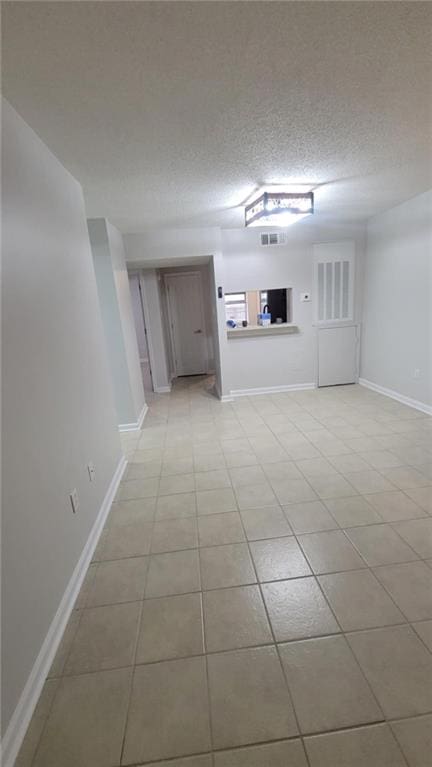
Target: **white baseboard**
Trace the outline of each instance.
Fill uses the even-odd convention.
[[[15,710],[7,728],[1,744],[2,763],[3,767],[12,767],[22,743],[45,681],[53,661],[92,557],[125,469],[127,463],[126,459],[122,456],[115,471],[89,536],[59,605]]]
[[[316,383],[302,383],[300,384],[284,385],[272,387],[265,387],[245,389],[231,390],[231,398],[246,396],[252,396],[266,394],[274,394],[286,392],[309,390],[316,389]]]
[[[432,416],[432,406],[401,394],[393,390],[381,386],[363,378],[359,378],[359,384],[371,390],[391,398],[401,403],[411,407]]]
[[[234,400],[234,396],[233,398],[232,394],[228,394],[230,395],[219,395],[219,400],[224,403],[229,402],[233,402]]]
[[[233,401],[233,397],[229,394],[223,395],[219,387],[218,382],[219,381],[215,380],[213,389],[214,393],[218,399],[222,402],[231,402]]]
[[[170,393],[171,391],[171,384],[167,386],[160,386],[162,387],[156,386],[154,386],[154,392],[157,393],[161,394],[164,393]]]
[[[132,423],[120,424],[118,428],[120,432],[124,432],[137,431],[141,430],[144,419],[148,410],[148,406],[145,402],[142,409],[137,421]]]

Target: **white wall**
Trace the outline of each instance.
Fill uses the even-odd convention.
[[[137,338],[138,348],[141,361],[148,360],[148,352],[141,298],[140,292],[139,273],[133,273],[129,275],[129,282],[134,320]]]
[[[287,244],[264,248],[260,244],[260,233],[258,229],[243,230],[222,230],[222,246],[225,276],[224,289],[226,293],[240,291],[276,288],[292,288],[292,322],[300,328],[298,333],[290,335],[229,339],[225,346],[225,368],[228,387],[231,391],[309,384],[317,384],[317,368],[316,329],[314,325],[313,244],[325,241],[354,240],[356,247],[356,285],[355,320],[360,319],[364,232],[363,227],[356,226],[340,228],[313,226],[304,227],[302,222],[287,229]],[[311,292],[312,302],[300,302],[300,292]]]
[[[3,139],[3,276],[3,447],[2,456],[3,494],[2,662],[3,666],[2,726],[5,731],[90,532],[121,455],[114,403],[105,349],[81,187],[9,105],[3,101],[2,127]],[[76,486],[82,506],[77,514],[72,513],[68,492]],[[95,482],[89,482],[86,464],[93,460],[96,470]]]
[[[135,326],[123,245],[121,233],[104,219],[93,219],[88,222],[89,232],[93,255],[100,306],[107,350],[114,390],[118,422],[120,426],[137,423],[145,403],[144,394]]]
[[[211,254],[214,279],[211,286],[215,296],[215,315],[212,320],[218,390],[222,396],[229,396],[231,391],[281,386],[316,383],[316,330],[313,324],[313,294],[311,303],[299,303],[299,293],[313,289],[313,243],[354,240],[356,249],[355,322],[361,319],[365,226],[358,224],[341,224],[336,221],[322,220],[316,215],[287,229],[287,245],[264,248],[260,243],[260,229],[198,229],[150,231],[144,234],[128,234],[124,239],[128,265],[147,264],[162,266],[165,260],[171,266],[178,260]],[[226,292],[285,287],[293,287],[293,322],[299,326],[300,334],[280,337],[227,339],[225,320],[224,300],[216,298],[218,285]]]
[[[215,359],[213,325],[213,318],[215,299],[213,291],[212,273],[211,263],[198,268],[201,274],[203,294],[205,324],[205,328],[207,340],[208,362],[208,370],[215,373]]]
[[[311,251],[302,245],[284,246],[258,250],[257,235],[251,237],[249,232],[231,230],[223,233],[223,246],[225,269],[225,293],[287,287],[292,287],[292,321],[299,326],[300,332],[295,335],[273,336],[265,338],[236,338],[228,340],[226,351],[230,390],[313,383],[315,379],[315,332],[312,326],[313,318],[312,303],[299,303],[300,291],[312,291],[313,268]]]
[[[212,332],[215,367],[215,384],[216,392],[219,397],[229,396],[230,392],[226,378],[225,371],[225,367],[227,339],[224,297],[218,298],[218,288],[224,286],[224,264],[221,250],[216,250],[213,255],[210,265],[210,289],[213,293],[214,299],[212,303]]]
[[[175,376],[175,359],[170,330],[168,304],[167,297],[167,293],[163,279],[163,270],[157,270],[156,272],[162,279],[158,278],[158,285],[160,305],[164,348],[160,350],[160,354],[165,353],[169,379],[170,383]]]
[[[221,229],[213,227],[208,228],[188,229],[164,229],[150,230],[141,234],[124,234],[124,240],[128,263],[131,267],[135,263],[140,263],[144,261],[153,262],[148,265],[154,267],[156,261],[169,259],[173,262],[187,258],[199,257],[211,255],[220,248]]]
[[[367,253],[366,260],[361,363],[361,377],[373,383],[425,404],[432,405],[432,190],[418,196],[372,219],[367,226]],[[420,371],[418,380],[413,376],[416,369]]]
[[[137,416],[135,413],[127,368],[127,362],[119,310],[107,237],[106,224],[104,219],[88,220],[88,226],[94,264],[99,302],[105,341],[114,393],[118,424],[128,423],[136,421]]]
[[[136,332],[127,270],[124,247],[121,233],[107,221],[107,231],[119,309],[131,390],[135,413],[139,416],[145,403],[143,386]]]
[[[169,391],[171,384],[171,379],[169,370],[168,353],[162,320],[162,309],[158,277],[155,269],[150,270],[145,270],[141,272],[141,284],[145,317],[145,322],[148,334],[148,345],[153,382],[154,391]]]

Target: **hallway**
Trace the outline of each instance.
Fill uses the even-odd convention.
[[[16,764],[20,767],[114,767],[157,763],[161,767],[426,767],[431,746],[432,704],[432,453],[430,445],[432,418],[357,385],[235,399],[223,404],[212,396],[210,378],[176,379],[171,395],[149,395],[149,409],[142,432],[121,435],[128,466]]]

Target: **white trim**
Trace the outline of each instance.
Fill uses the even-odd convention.
[[[154,386],[154,392],[157,393],[161,394],[166,393],[170,393],[171,391],[171,384],[167,385],[169,386],[164,386],[158,387],[160,386]]]
[[[351,327],[353,326],[360,327],[361,323],[356,321],[340,320],[335,320],[331,321],[316,322],[312,323],[312,327],[318,328],[316,330],[331,329],[341,327]]]
[[[143,315],[148,354],[150,371],[153,391],[156,391],[156,384],[155,379],[157,367],[156,366],[156,359],[153,347],[152,333],[151,332],[150,316],[148,311],[147,300],[144,300],[145,296],[145,281],[141,270],[139,273],[139,277],[141,304]]]
[[[223,395],[220,390],[217,380],[215,380],[214,387],[214,391],[218,399],[223,403],[229,402],[233,402],[235,400],[234,399],[231,393]]]
[[[137,421],[132,423],[119,424],[118,428],[120,432],[124,432],[137,431],[141,430],[145,417],[148,411],[148,407],[145,401],[143,407]]]
[[[304,383],[271,387],[253,388],[247,389],[231,390],[231,398],[246,396],[250,396],[266,394],[273,394],[285,392],[296,391],[311,390],[316,388],[316,384],[311,382],[312,383]],[[227,401],[223,397],[222,401]]]
[[[359,378],[359,384],[371,390],[391,398],[401,403],[411,407],[432,416],[432,406],[401,394],[393,390],[381,386],[363,378]]]
[[[122,456],[118,464],[86,543],[61,600],[60,604],[48,631],[11,719],[2,740],[2,760],[3,767],[12,767],[22,743],[48,673],[53,661],[91,560],[99,538],[127,464],[126,458]]]

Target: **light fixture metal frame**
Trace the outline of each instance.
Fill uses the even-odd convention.
[[[263,226],[265,226],[265,217],[272,216],[290,213],[290,214],[303,216],[314,213],[314,196],[313,192],[300,192],[302,193],[288,192],[264,191],[261,195],[245,206],[245,226],[247,227],[263,218]],[[310,201],[310,206],[309,210],[302,210],[295,206],[273,207],[270,212],[267,206],[270,199],[278,200],[282,199],[287,200],[291,200],[306,199]],[[261,202],[263,202],[262,209],[257,212],[254,216],[247,220],[248,211],[257,206]]]

